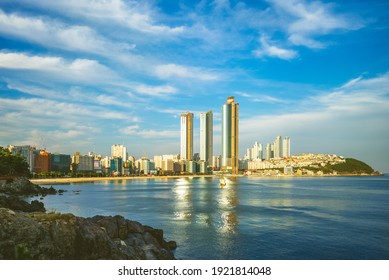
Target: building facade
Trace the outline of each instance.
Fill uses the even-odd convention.
[[[193,113],[186,112],[183,114],[181,114],[181,156],[180,160],[192,160],[193,154],[193,117],[194,117]]]
[[[71,156],[70,155],[62,154],[51,154],[50,160],[51,162],[51,171],[60,172],[65,173],[66,174],[70,172],[71,158]]]
[[[42,173],[46,172],[46,173],[51,171],[50,168],[50,155],[48,152],[44,151],[40,151],[34,155],[34,164],[33,173]]]
[[[19,146],[9,145],[8,148],[10,152],[14,155],[20,155],[25,159],[29,166],[29,171],[32,172],[33,172],[34,166],[34,154],[38,153],[36,147],[34,147],[27,145],[23,146]]]
[[[110,174],[115,176],[119,176],[122,175],[123,167],[123,161],[122,157],[116,157],[111,159],[110,160]]]
[[[214,112],[210,111],[208,112],[204,112],[200,114],[200,160],[206,162],[207,165],[212,165],[213,147],[213,113]]]
[[[283,156],[283,143],[282,138],[281,136],[277,136],[274,142],[274,158],[282,158]]]
[[[287,135],[283,140],[283,157],[286,158],[284,157],[289,157],[291,156],[290,145],[290,139]]]
[[[239,139],[238,135],[239,131],[239,104],[235,102],[234,97],[228,97],[227,101],[222,107],[222,170],[231,170],[231,174],[238,174],[239,164],[239,159],[238,161],[239,153],[238,147],[239,143]]]
[[[114,158],[118,157],[122,158],[123,161],[127,161],[127,150],[125,146],[119,144],[115,144],[111,146],[111,156]]]

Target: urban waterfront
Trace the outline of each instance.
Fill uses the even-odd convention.
[[[53,210],[85,217],[97,215],[121,215],[129,219],[164,230],[165,239],[177,241],[178,247],[175,252],[177,259],[380,259],[389,259],[389,176],[379,176],[377,177],[340,177],[308,178],[300,177],[266,178],[244,177],[230,178],[226,187],[220,188],[218,178],[193,178],[105,181],[52,185],[56,188],[67,190],[63,195],[49,195],[42,199],[48,211]]]

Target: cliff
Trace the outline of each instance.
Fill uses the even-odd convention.
[[[50,213],[35,211],[44,211],[43,203],[37,201],[29,203],[18,198],[15,194],[21,195],[25,194],[44,195],[53,191],[31,184],[24,179],[19,179],[15,182],[3,183],[0,188],[0,259],[52,259],[56,260],[67,259],[86,259],[90,260],[101,259],[175,259],[172,251],[176,246],[175,241],[165,242],[162,230],[143,225],[138,222],[125,219],[121,216],[97,216],[90,218],[77,217],[72,214]]]

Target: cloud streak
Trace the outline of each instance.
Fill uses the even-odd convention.
[[[188,67],[180,65],[174,64],[164,64],[162,65],[157,65],[155,68],[155,72],[156,76],[162,79],[178,78],[185,79],[195,79],[199,80],[208,81],[217,80],[218,76],[215,74],[209,73],[197,67]]]
[[[131,125],[133,126],[128,126],[124,128],[120,129],[120,133],[127,135],[139,136],[143,138],[177,138],[179,135],[179,131],[165,130],[158,130],[160,131],[154,130],[147,130],[141,129],[139,125]]]
[[[146,3],[134,1],[129,2],[120,0],[95,0],[91,1],[81,0],[57,1],[51,1],[47,2],[42,0],[32,1],[20,1],[30,5],[52,10],[66,14],[73,17],[76,17],[99,23],[106,21],[114,22],[129,29],[158,36],[163,36],[179,34],[186,30],[184,26],[177,26],[171,27],[165,24],[157,23],[158,14]]]
[[[117,80],[117,77],[115,73],[105,66],[94,60],[86,59],[80,59],[80,58],[69,61],[57,56],[51,56],[29,55],[24,53],[10,52],[0,52],[0,69],[2,68],[12,70],[25,70],[48,74],[60,80],[66,79],[73,81],[90,81],[88,82],[97,81],[107,81],[112,79]]]

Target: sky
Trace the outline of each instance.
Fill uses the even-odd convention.
[[[195,114],[194,152],[199,152],[199,113],[212,110],[214,117],[214,155],[221,155],[221,109],[228,96],[234,96],[239,106],[240,157],[257,141],[265,145],[272,142],[278,135],[291,137],[291,154],[312,153],[335,154],[362,160],[381,172],[389,172],[389,1],[362,1],[248,0],[244,1],[220,0],[183,1],[155,0],[73,0],[55,1],[33,0],[0,0],[0,146],[15,145],[34,145],[54,153],[92,152],[109,156],[112,144],[125,144],[130,155],[137,157],[180,153],[180,114],[188,111]]]

